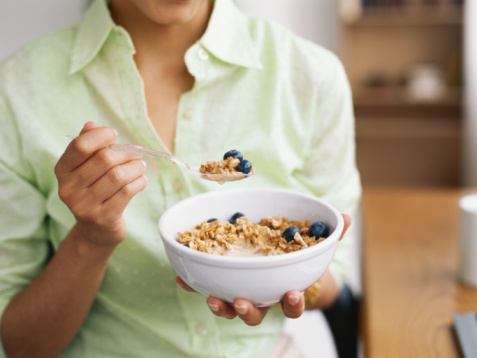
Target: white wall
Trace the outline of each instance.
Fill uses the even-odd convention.
[[[76,22],[81,16],[89,0],[0,0],[0,60],[7,56],[26,43],[42,35],[70,25]]]
[[[465,26],[465,71],[466,93],[465,101],[466,111],[466,119],[464,127],[464,166],[464,183],[470,186],[477,186],[477,1],[473,0],[466,1]]]
[[[339,53],[339,27],[338,8],[336,0],[235,0],[235,3],[243,10],[248,13],[259,16],[270,18],[278,22],[292,30],[298,35],[313,41],[331,50],[336,53]]]

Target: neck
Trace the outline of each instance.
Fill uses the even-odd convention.
[[[198,12],[190,21],[182,23],[160,24],[152,20],[143,14],[131,1],[117,0],[112,0],[110,5],[112,17],[117,24],[125,28],[130,35],[134,44],[136,51],[135,60],[139,67],[147,66],[148,63],[153,62],[155,66],[166,68],[185,67],[184,58],[185,52],[202,36],[206,29],[212,8],[212,3],[204,0]]]

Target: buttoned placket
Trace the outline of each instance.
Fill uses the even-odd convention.
[[[176,137],[175,145],[176,153],[179,158],[185,158],[190,157],[190,153],[200,153],[202,149],[200,146],[200,141],[198,137],[203,131],[203,123],[198,120],[197,106],[197,102],[201,100],[202,94],[201,88],[207,83],[207,78],[210,67],[208,52],[198,43],[197,43],[187,50],[185,57],[185,62],[188,70],[195,79],[193,88],[181,96],[178,109],[179,114],[176,129]],[[190,163],[194,165],[199,163]]]
[[[136,133],[140,141],[140,145],[156,150],[168,152],[167,148],[155,130],[148,116],[146,100],[144,90],[144,84],[135,64],[133,56],[133,46],[128,34],[121,27],[115,30],[120,42],[129,48],[129,52],[121,51],[119,58],[121,59],[118,68],[122,91],[122,100],[126,102],[126,121],[133,132]],[[154,159],[148,158],[148,160],[155,168],[151,173],[158,173],[158,176],[153,179],[161,185],[161,190],[164,196],[164,210],[172,204],[189,195],[190,193],[188,182],[186,175],[176,164],[159,159]]]
[[[194,78],[194,84],[191,90],[181,95],[178,105],[178,112],[176,124],[176,131],[174,144],[175,148],[175,154],[179,159],[188,160],[190,153],[197,153],[201,151],[200,142],[197,137],[198,133],[201,133],[203,123],[198,120],[194,120],[195,112],[195,102],[200,100],[200,91],[202,86],[206,83],[209,64],[209,54],[198,42],[188,49],[185,56],[185,60],[187,68]],[[182,180],[175,179],[172,184],[172,190],[176,193],[180,193],[186,186],[190,188],[190,176],[185,175]],[[195,166],[199,163],[188,163]]]

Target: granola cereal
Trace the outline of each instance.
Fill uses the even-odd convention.
[[[308,232],[313,223],[307,220],[297,221],[289,220],[284,217],[264,217],[257,224],[240,213],[235,213],[229,221],[211,219],[196,226],[191,230],[178,233],[176,240],[192,249],[217,255],[240,256],[251,256],[258,255],[262,256],[284,254],[313,246],[325,239],[326,237],[315,237]],[[287,236],[287,232],[293,232],[293,236]]]
[[[206,176],[209,175],[235,175],[239,174],[243,177],[248,175],[252,173],[252,163],[249,161],[243,158],[243,154],[239,151],[233,149],[226,152],[223,156],[223,160],[219,161],[209,161],[201,165],[199,169],[200,173]]]
[[[229,174],[237,172],[236,168],[240,162],[239,158],[229,157],[224,160],[220,161],[209,161],[201,165],[199,170],[203,174]]]

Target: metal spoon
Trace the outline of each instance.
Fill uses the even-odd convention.
[[[221,184],[228,182],[246,179],[254,174],[253,170],[247,174],[239,172],[233,173],[215,174],[201,173],[198,168],[194,168],[187,164],[175,158],[170,154],[166,152],[152,150],[138,145],[130,144],[113,144],[109,146],[112,150],[125,152],[145,155],[168,160],[181,167],[193,174],[198,176],[203,179],[217,182]],[[65,135],[65,139],[72,140],[73,136],[69,135]]]

